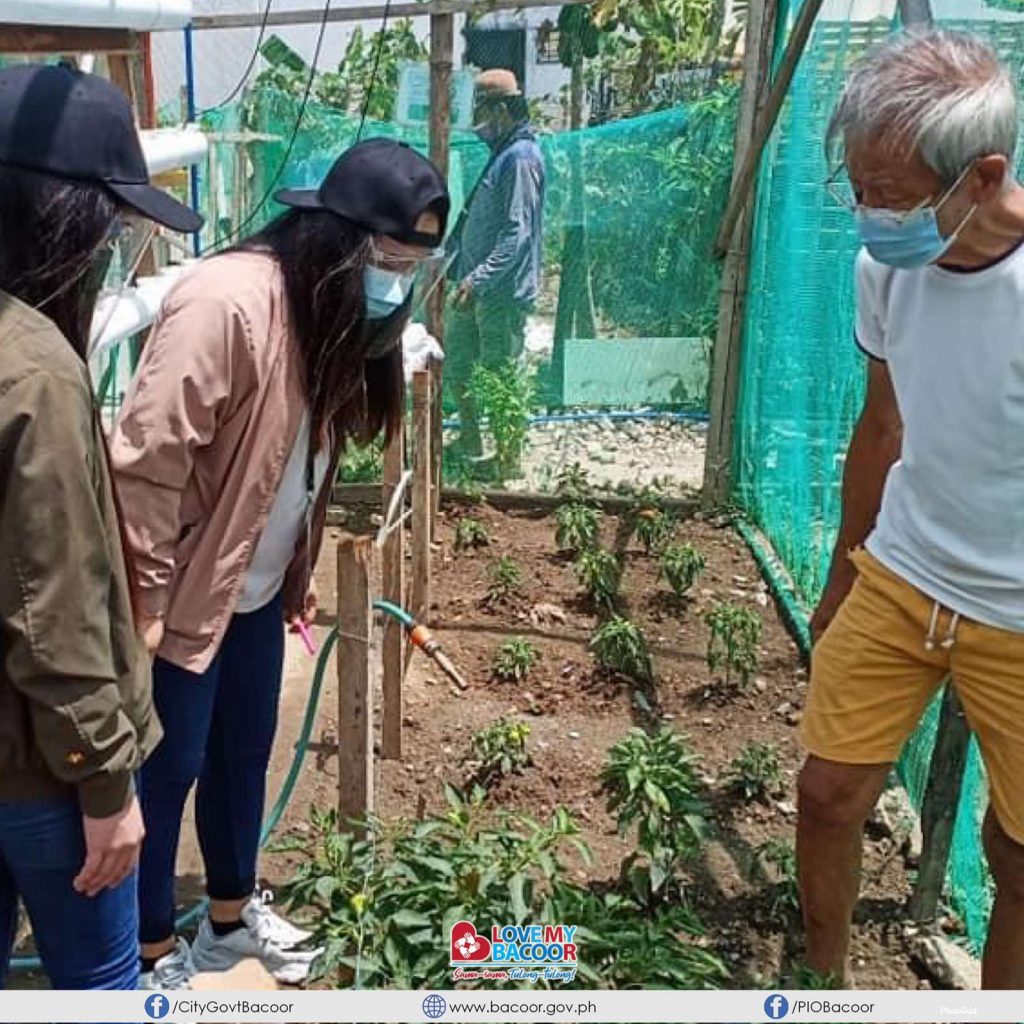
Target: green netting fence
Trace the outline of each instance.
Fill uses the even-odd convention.
[[[829,172],[824,156],[824,135],[830,114],[853,60],[896,28],[887,18],[864,23],[823,18],[816,25],[762,164],[752,249],[735,457],[739,501],[774,544],[807,608],[812,607],[825,581],[840,514],[843,457],[865,393],[865,363],[853,340],[854,309],[853,264],[858,242],[849,213],[831,201],[823,184]],[[987,787],[977,745],[972,741],[950,862],[949,893],[978,951],[983,943],[991,904],[991,888],[980,843],[980,826],[987,800]],[[933,4],[939,25],[972,31],[990,40],[1024,85],[1024,21],[1001,12],[966,22],[964,1]],[[940,712],[937,700],[905,750],[898,770],[916,807],[921,807]]]
[[[589,392],[569,380],[537,393],[538,405],[663,406],[706,413],[710,352],[717,314],[719,267],[710,252],[730,181],[738,81],[726,73],[710,81],[696,98],[664,110],[573,131],[538,133],[546,171],[541,292],[527,319],[528,351],[540,365],[552,361],[560,309],[588,307],[585,330],[561,330],[571,348],[577,342],[602,342],[598,350],[580,350],[603,366],[602,382]],[[208,118],[214,154],[203,176],[203,203],[209,224],[205,244],[229,238],[239,224],[249,233],[280,211],[271,200],[259,206],[261,198],[280,186],[317,186],[336,156],[356,140],[360,118],[316,101],[308,103],[286,163],[282,166],[302,102],[297,94],[267,85],[252,91],[243,104],[225,109]],[[452,222],[488,161],[488,149],[469,132],[454,132],[450,154],[450,185],[454,202]],[[427,152],[426,128],[369,119],[361,135],[396,137]],[[584,265],[576,274],[564,274],[566,260],[583,253]]]

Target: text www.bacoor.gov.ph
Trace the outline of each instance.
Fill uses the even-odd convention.
[[[462,1003],[449,1003],[447,1017],[456,1020],[459,1014],[473,1015],[522,1014],[536,1014],[542,1016],[555,1017],[571,1014],[582,1016],[598,1013],[597,1004],[592,1001],[578,1002],[549,1002],[536,1001],[510,1002],[492,1000]]]

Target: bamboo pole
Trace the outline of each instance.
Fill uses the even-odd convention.
[[[923,844],[917,882],[908,909],[913,919],[921,922],[934,921],[945,881],[969,747],[970,731],[963,709],[952,685],[947,684],[943,699],[938,730],[930,764],[929,776],[921,810]]]
[[[733,444],[743,326],[748,275],[751,216],[749,205],[743,206],[741,219],[733,231],[722,271],[718,322],[713,354],[710,396],[710,417],[705,458],[703,501],[708,508],[722,504],[731,496]],[[734,185],[741,171],[740,166],[752,148],[751,135],[767,90],[778,5],[776,0],[751,0],[748,14],[743,83],[735,134],[736,162],[734,169]]]
[[[371,538],[345,535],[338,541],[337,556],[338,608],[338,732],[339,776],[338,808],[342,823],[365,818],[374,808],[373,776],[372,679],[370,669],[370,643],[372,635],[369,577],[372,554]]]
[[[383,693],[382,753],[383,759],[399,759],[402,752],[402,694],[405,660],[405,643],[401,624],[388,615],[384,622],[382,659],[383,665],[382,689]],[[384,541],[382,556],[382,598],[401,607],[405,606],[404,585],[404,527],[399,527],[391,532]],[[385,447],[384,463],[383,510],[387,513],[404,471],[404,425]]]
[[[413,424],[414,470],[412,506],[412,613],[418,621],[426,622],[429,615],[431,592],[430,553],[431,537],[430,527],[432,498],[431,477],[432,466],[431,437],[431,421],[432,403],[430,371],[420,371],[413,375]]]
[[[447,180],[449,174],[449,159],[451,132],[451,82],[454,54],[454,15],[450,13],[440,13],[430,16],[430,102],[429,145],[430,157]],[[430,498],[430,533],[432,539],[436,539],[443,477],[443,422],[442,371],[438,367],[435,372],[433,403],[430,424],[433,459],[432,470],[433,489]],[[444,348],[444,321],[446,290],[443,281],[433,292],[427,311],[428,330]]]
[[[762,111],[757,119],[752,141],[746,149],[738,173],[735,177],[715,246],[716,252],[720,257],[726,254],[734,237],[734,233],[752,190],[763,151],[777,120],[797,66],[804,51],[815,20],[824,0],[803,0],[776,74],[772,82]]]

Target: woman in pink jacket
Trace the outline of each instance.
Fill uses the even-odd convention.
[[[337,161],[319,190],[279,192],[277,199],[291,209],[239,247],[201,263],[171,293],[148,342],[113,440],[113,460],[135,564],[148,646],[154,651],[154,700],[166,735],[141,774],[140,797],[147,830],[140,867],[140,928],[144,984],[162,988],[185,987],[194,970],[225,970],[244,958],[257,957],[281,982],[303,981],[315,954],[297,948],[308,936],[276,915],[256,891],[258,845],[281,680],[285,624],[315,614],[310,588],[338,456],[348,442],[398,430],[402,412],[401,336],[410,316],[416,276],[440,249],[450,205],[444,179],[434,165],[403,144],[376,138],[354,146]],[[192,948],[174,933],[176,855],[185,801],[196,781],[196,821],[211,906]]]

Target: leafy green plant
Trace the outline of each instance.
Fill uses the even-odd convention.
[[[471,753],[467,761],[473,765],[475,782],[486,787],[499,778],[518,772],[532,762],[527,749],[527,740],[531,730],[528,724],[503,718],[474,734],[471,741]]]
[[[377,483],[383,478],[383,442],[378,439],[365,446],[353,446],[347,449],[338,471],[338,481],[344,483]]]
[[[756,742],[748,743],[732,761],[726,775],[726,779],[730,787],[741,794],[746,801],[765,800],[781,791],[782,783],[778,747],[773,744]]]
[[[533,644],[524,638],[516,637],[505,642],[496,650],[492,663],[492,671],[495,678],[508,682],[519,682],[525,679],[539,659],[539,653]]]
[[[705,827],[705,807],[699,796],[696,755],[690,750],[684,737],[670,729],[664,727],[652,736],[636,728],[612,748],[601,774],[602,789],[608,796],[608,811],[616,815],[619,833],[624,836],[636,824],[638,850],[623,861],[622,875],[638,899],[646,904],[660,898],[667,898],[679,885],[677,877],[678,868],[699,850]]]
[[[559,506],[556,513],[556,543],[559,549],[569,551],[576,555],[595,547],[598,542],[600,527],[600,513],[592,506],[576,501]]]
[[[775,919],[789,917],[800,910],[800,905],[796,850],[791,841],[775,838],[767,841],[756,849],[760,861],[777,877],[770,894],[769,913]]]
[[[583,551],[577,558],[574,566],[576,575],[588,596],[595,606],[604,610],[613,611],[618,604],[622,570],[618,559],[611,553],[599,548]]]
[[[707,654],[707,663],[711,673],[725,668],[725,684],[730,686],[733,673],[737,674],[741,686],[747,686],[758,665],[758,646],[761,638],[762,624],[760,617],[753,611],[730,603],[718,603],[706,613],[705,619],[711,632]]]
[[[511,359],[500,368],[492,369],[482,365],[476,366],[471,377],[469,387],[489,425],[495,448],[497,471],[502,480],[517,477],[521,471],[520,462],[524,448],[528,429],[530,406],[534,393],[534,378],[522,372]]]
[[[579,963],[579,981],[590,988],[659,988],[679,990],[704,990],[721,988],[729,976],[726,966],[707,946],[706,929],[695,911],[684,901],[675,901],[651,907],[640,904],[630,894],[617,891],[596,891],[558,882],[545,910],[545,921],[570,921],[578,923],[577,938],[585,943],[586,955]]]
[[[613,615],[609,620],[600,625],[591,638],[590,647],[594,652],[599,666],[606,670],[623,676],[638,683],[650,683],[653,679],[653,668],[646,639],[641,629],[631,621],[618,615]]]
[[[328,108],[350,114],[359,114],[365,106],[368,117],[375,120],[393,120],[398,90],[400,66],[403,61],[425,61],[429,52],[417,35],[410,19],[400,19],[368,35],[358,25],[351,35],[344,54],[335,71],[321,71],[314,75],[311,90],[312,99]],[[278,60],[256,77],[255,88],[269,88],[301,98],[309,82],[310,70],[302,61]],[[365,93],[366,82],[374,83],[368,99]],[[267,50],[273,45],[273,36],[262,49]],[[264,56],[273,60],[273,55],[265,52]]]
[[[455,540],[455,550],[464,550],[475,549],[487,546],[490,542],[490,534],[486,526],[477,519],[470,517],[464,517],[457,522]]]
[[[510,556],[504,556],[490,567],[489,573],[490,581],[485,601],[489,604],[498,604],[507,602],[522,591],[523,579],[522,572],[517,562]]]
[[[593,500],[593,488],[589,473],[577,462],[564,468],[559,472],[556,483],[556,494],[566,502],[572,504],[578,503],[587,504]]]
[[[669,544],[661,553],[659,565],[659,578],[665,579],[677,597],[682,598],[688,593],[705,567],[705,558],[696,548],[689,544]]]
[[[637,514],[634,526],[634,534],[648,555],[659,552],[670,542],[675,525],[673,520],[666,512],[659,510],[642,510]]]
[[[561,859],[566,847],[574,847],[586,864],[591,857],[569,812],[560,807],[546,824],[516,813],[485,814],[481,788],[468,795],[446,784],[447,813],[415,823],[371,820],[352,829],[333,812],[311,812],[310,830],[277,847],[295,855],[299,865],[283,893],[288,908],[302,909],[316,945],[324,949],[314,965],[312,975],[334,987],[438,988],[451,981],[448,948],[451,926],[459,920],[529,923],[539,920],[554,885],[567,882],[568,872]]]

